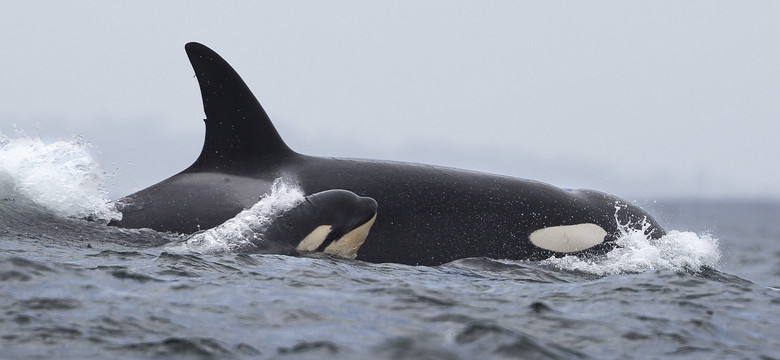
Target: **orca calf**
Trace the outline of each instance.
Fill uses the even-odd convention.
[[[307,196],[290,208],[279,213],[266,203],[260,202],[217,227],[193,234],[183,242],[185,249],[199,251],[204,248],[208,252],[213,243],[223,243],[228,249],[246,252],[283,254],[293,254],[297,252],[321,252],[347,258],[354,258],[368,235],[377,215],[377,204],[375,200],[365,197],[360,197],[349,191],[337,189],[320,192]]]
[[[366,197],[360,197],[350,191],[342,190],[327,190],[306,197],[304,202],[292,209],[283,213],[279,218],[275,219],[270,227],[263,232],[262,236],[263,242],[257,246],[266,250],[271,249],[275,252],[282,252],[276,247],[291,248],[301,252],[321,252],[347,258],[354,258],[368,236],[369,232],[377,217],[377,203],[374,199]]]
[[[536,181],[428,165],[384,161],[315,157],[296,153],[286,145],[252,92],[229,64],[213,51],[202,44],[188,43],[185,48],[199,82],[205,114],[206,132],[202,152],[194,163],[180,173],[117,201],[124,218],[110,224],[128,228],[151,228],[156,230],[189,233],[217,226],[257,202],[259,194],[268,193],[276,178],[285,178],[295,183],[308,195],[332,189],[346,189],[358,195],[374,198],[381,209],[368,239],[357,254],[357,259],[376,263],[389,262],[416,265],[438,265],[462,258],[485,257],[500,259],[538,259],[569,254],[602,254],[614,248],[615,240],[627,229],[643,230],[648,237],[659,238],[665,233],[661,226],[645,211],[611,195],[589,190],[566,190]]]

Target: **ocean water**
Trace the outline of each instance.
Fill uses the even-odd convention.
[[[581,359],[665,358],[774,359],[780,354],[780,203],[767,201],[701,201],[670,199],[642,204],[671,232],[660,240],[651,242],[635,233],[627,233],[620,239],[622,247],[596,259],[561,258],[534,262],[482,258],[464,259],[434,267],[366,263],[321,255],[300,257],[236,253],[233,246],[245,240],[233,224],[196,238],[144,230],[128,230],[103,226],[115,214],[102,187],[107,177],[78,140],[46,144],[35,138],[0,139],[0,358],[49,359],[87,358],[290,359],[308,358],[385,359],[472,359],[476,358]],[[281,187],[261,200],[259,226],[298,197],[293,187]]]

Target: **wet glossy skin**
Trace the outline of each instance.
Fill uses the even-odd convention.
[[[542,228],[587,223],[596,224],[608,232],[605,243],[591,248],[587,252],[605,252],[613,247],[612,241],[619,235],[618,221],[640,230],[643,222],[648,222],[647,234],[656,238],[664,234],[664,230],[645,211],[610,195],[588,190],[569,191],[535,181],[427,165],[381,161],[311,157],[292,152],[283,141],[260,105],[234,70],[219,55],[202,45],[190,42],[186,48],[201,87],[206,115],[206,137],[202,153],[193,165],[181,173],[119,201],[128,204],[122,210],[124,218],[112,225],[132,228],[147,227],[158,230],[188,233],[218,225],[256,202],[262,194],[269,192],[274,179],[283,177],[297,184],[307,195],[331,189],[345,189],[376,200],[379,205],[379,215],[366,242],[358,253],[358,259],[374,262],[390,262],[425,265],[435,265],[466,257],[483,257],[517,259],[535,259],[548,257],[557,253],[535,247],[528,239],[531,233]]]

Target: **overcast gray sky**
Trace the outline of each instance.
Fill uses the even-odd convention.
[[[371,1],[249,2],[173,1],[120,2],[90,1],[0,3],[0,131],[13,137],[13,126],[51,141],[79,134],[94,145],[101,165],[118,175],[108,189],[116,197],[153,184],[187,167],[199,154],[204,131],[202,106],[196,80],[183,50],[184,43],[198,40],[218,52],[236,68],[266,109],[285,140],[294,150],[313,155],[386,159],[438,164],[534,179],[564,187],[596,189],[638,200],[672,196],[780,197],[780,169],[776,160],[780,150],[780,1],[752,1]]]

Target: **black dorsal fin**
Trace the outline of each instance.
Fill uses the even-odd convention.
[[[235,173],[245,172],[246,165],[251,164],[274,162],[293,153],[281,138],[261,105],[234,69],[218,54],[202,44],[191,42],[185,45],[185,49],[199,82],[205,114],[206,132],[203,149],[199,157],[187,170],[192,171],[209,171],[216,170]]]

